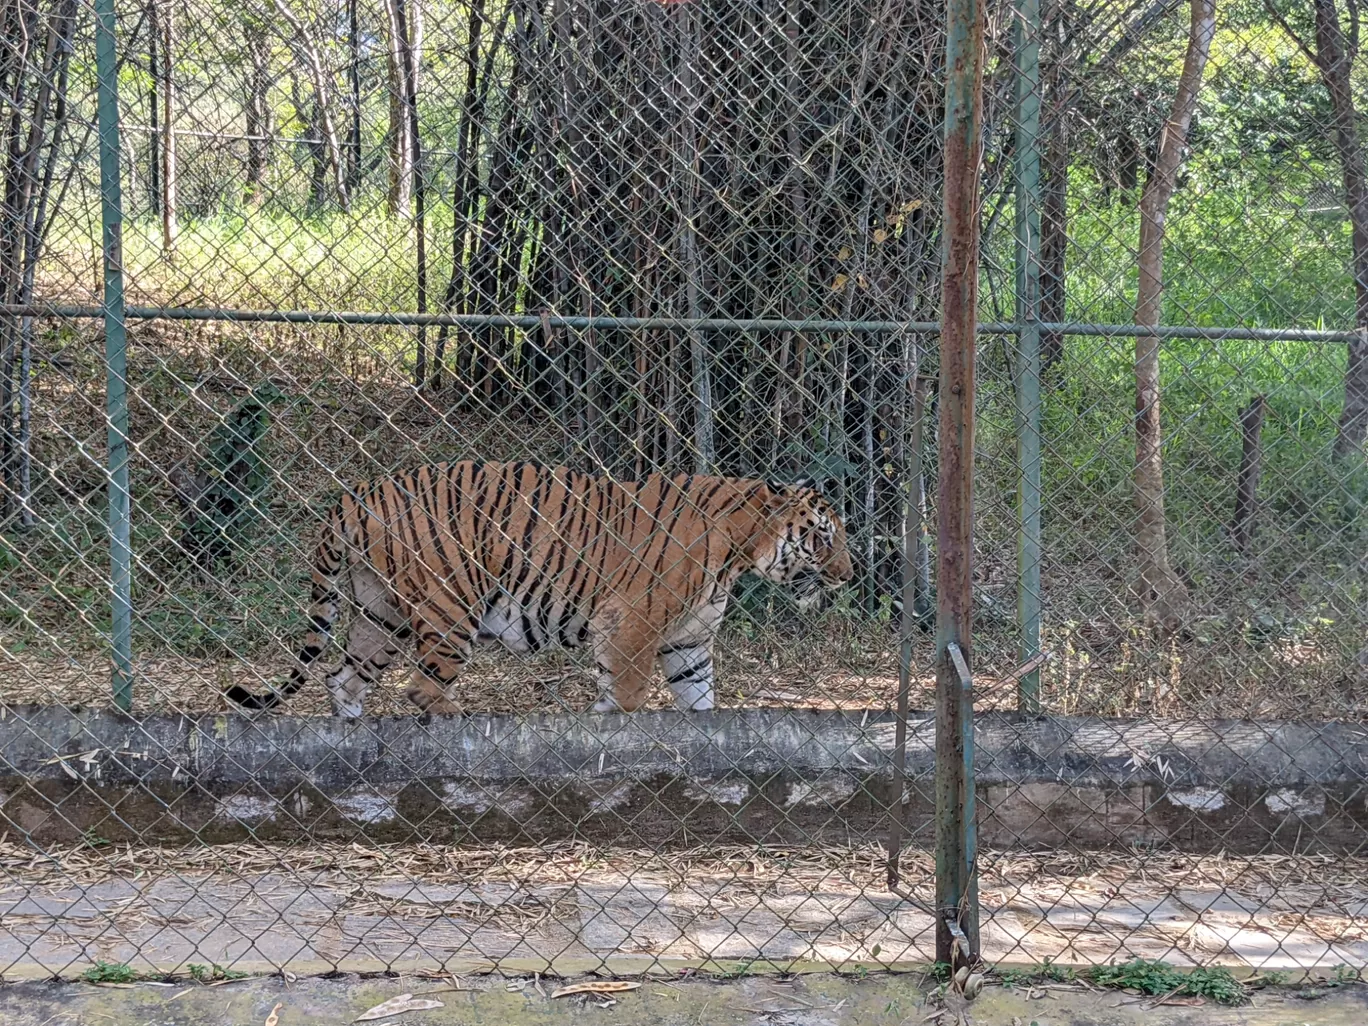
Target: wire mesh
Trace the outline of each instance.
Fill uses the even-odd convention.
[[[1062,736],[1022,726],[1029,746],[1063,772],[1050,782],[1008,746],[981,761],[985,946],[1012,960],[1250,965],[1262,970],[1363,965],[1361,908],[1345,882],[1306,871],[1313,861],[1349,866],[1361,853],[1359,834],[1337,818],[1361,793],[1345,752],[1310,770],[1335,721],[1360,721],[1362,622],[1355,485],[1362,459],[1355,370],[1361,341],[1250,340],[1072,336],[1040,329],[1040,381],[1034,393],[1009,338],[980,352],[978,570],[986,620],[975,641],[976,673],[1009,679],[1034,663],[1045,713],[1089,717]],[[1039,127],[1023,119],[1019,72],[1005,56],[987,89],[990,114],[983,241],[986,318],[1023,316],[1022,278],[1038,278],[1038,320],[1352,329],[1364,322],[1356,297],[1352,140],[1336,135],[1328,82],[1361,67],[1351,9],[1333,4],[1212,5],[1040,5]],[[1039,593],[1025,595],[1023,429],[1036,409],[1041,440]],[[1021,858],[1033,858],[1038,881],[1068,863],[1079,876],[1033,893],[1020,879]],[[1019,687],[983,694],[982,710],[1019,707]],[[1344,64],[1314,56],[1332,43],[1341,27]],[[1038,634],[1013,607],[1040,607]],[[1019,147],[1038,130],[1035,170]],[[1125,868],[1089,849],[1125,851]],[[1025,210],[1039,219],[1036,232],[1021,232]]]
[[[116,8],[131,487],[133,719],[111,717],[108,492],[101,254],[92,10],[71,0],[33,1],[4,11],[5,202],[0,217],[3,598],[5,898],[0,969],[73,974],[101,961],[213,979],[243,968],[501,967],[504,971],[897,964],[933,959],[933,698],[944,26],[941,5],[844,0],[271,1],[149,0]],[[987,6],[974,593],[983,958],[989,962],[1098,964],[1138,957],[1266,970],[1364,964],[1362,709],[1363,308],[1368,210],[1354,119],[1364,80],[1350,4],[1229,4],[1203,30],[1204,3],[1060,3]],[[225,691],[281,692],[309,632],[315,541],[339,496],[403,470],[459,460],[535,462],[628,483],[656,474],[816,481],[844,525],[854,574],[805,611],[788,583],[741,577],[712,642],[715,710],[673,711],[676,694],[657,672],[641,712],[600,715],[603,648],[550,646],[529,656],[478,643],[448,695],[464,716],[426,718],[406,692],[431,650],[404,636],[355,721],[337,721],[324,678],[344,662],[345,631],[274,712],[241,717]],[[1163,226],[1158,370],[1163,548],[1138,537],[1136,421],[1140,224],[1177,146]],[[1040,412],[1039,638],[1019,615],[1023,424]],[[341,621],[374,645],[351,660],[375,671],[398,619],[448,639],[460,624],[404,616],[399,601]],[[1166,136],[1193,36],[1207,50],[1184,138]],[[627,607],[680,600],[675,564],[644,570]],[[1017,342],[1021,320],[1040,321],[1040,401],[1030,401]],[[1022,100],[1039,100],[1038,177],[1022,174]],[[604,516],[570,561],[637,537]],[[894,752],[901,660],[911,703],[905,750]],[[494,602],[514,649],[539,631]],[[444,528],[398,517],[394,534],[410,546]],[[1017,715],[1021,683],[1037,673],[1041,717]],[[883,852],[895,817],[898,892],[890,892]],[[1038,211],[1039,233],[1017,231],[1023,203]],[[1025,307],[1020,272],[1029,264],[1040,284]],[[1040,47],[1034,73],[1018,53],[1022,37]],[[473,485],[486,521],[498,497]]]

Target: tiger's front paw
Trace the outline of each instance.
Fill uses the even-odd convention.
[[[408,688],[407,696],[422,712],[423,722],[430,722],[432,717],[445,715],[456,716],[462,713],[461,706],[447,699],[435,696],[428,690],[418,686]]]
[[[335,717],[345,720],[360,719],[364,713],[363,701],[359,698],[348,696],[340,692],[332,692],[330,696]]]
[[[609,713],[620,712],[621,708],[614,697],[610,694],[602,697],[590,707],[590,711],[596,713]]]

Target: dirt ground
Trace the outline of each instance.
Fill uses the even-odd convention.
[[[1368,668],[1355,665],[1328,683],[1319,673],[1296,674],[1290,664],[1244,683],[1217,676],[1205,691],[1181,653],[1158,654],[1147,674],[1136,651],[1119,655],[1127,661],[1115,673],[1079,654],[1052,655],[1042,669],[1042,703],[1047,712],[1078,715],[1159,715],[1170,719],[1368,720]],[[896,707],[898,675],[893,631],[887,624],[859,630],[791,631],[753,638],[724,637],[717,644],[718,706],[889,710]],[[134,712],[212,712],[229,710],[220,693],[234,683],[259,692],[287,681],[293,661],[286,646],[298,639],[283,634],[271,649],[240,654],[198,655],[135,647]],[[7,703],[110,707],[110,664],[107,653],[91,647],[92,636],[36,636],[31,629],[0,626],[0,699]],[[511,714],[587,708],[597,697],[591,661],[585,652],[550,652],[528,660],[490,649],[479,649],[459,682],[458,699],[468,711]],[[1012,638],[980,637],[975,677],[977,710],[1016,709],[1019,673]],[[381,716],[416,712],[403,695],[411,669],[396,663],[367,697],[367,710]],[[934,651],[928,637],[914,644],[909,707],[930,710],[935,704]],[[279,710],[292,715],[326,715],[332,713],[317,673],[314,681]],[[673,698],[658,675],[647,708],[668,708]]]
[[[939,995],[931,981],[919,975],[840,976],[815,974],[788,978],[750,977],[726,981],[656,977],[630,980],[634,988],[600,995],[554,996],[562,986],[590,981],[521,977],[270,978],[244,980],[216,986],[191,983],[110,985],[26,983],[0,987],[0,1017],[9,1026],[223,1026],[304,1026],[350,1022],[381,1003],[409,993],[421,1001],[441,1004],[380,1020],[403,1026],[472,1026],[477,1023],[524,1024],[630,1024],[642,1026],[902,1026],[931,1022],[941,1026],[1302,1026],[1359,1026],[1368,1019],[1368,988],[1354,985],[1330,989],[1276,988],[1257,992],[1250,1004],[1234,1008],[1061,985],[1045,988],[989,986],[971,1003]]]
[[[283,678],[304,626],[308,553],[318,505],[348,482],[438,458],[560,460],[566,441],[547,415],[453,411],[411,390],[396,374],[384,332],[358,329],[345,337],[285,326],[137,324],[130,330],[134,501],[134,639],[138,709],[213,710],[223,684],[259,686]],[[1268,566],[1230,566],[1203,553],[1204,586],[1184,636],[1164,642],[1147,637],[1126,595],[1124,532],[1106,518],[1053,508],[1042,574],[1047,660],[1040,668],[1044,707],[1056,713],[1214,717],[1361,719],[1368,717],[1368,670],[1355,659],[1362,646],[1361,612],[1349,569],[1323,539],[1304,552],[1277,547],[1263,557]],[[107,706],[107,555],[104,502],[105,413],[99,350],[85,327],[64,326],[34,386],[35,529],[0,541],[0,699]],[[763,611],[740,619],[719,644],[720,704],[812,705],[884,709],[895,703],[899,641],[891,612],[844,609],[807,621]],[[180,515],[170,487],[176,467],[197,460],[223,414],[265,377],[280,383],[290,400],[273,411],[268,459],[273,479],[266,522],[235,570],[217,582],[198,581],[175,546]],[[1012,467],[985,454],[981,467],[974,662],[983,708],[1013,704],[1020,641],[1013,626],[1015,549],[1010,502],[1001,496],[1016,484]],[[482,656],[462,685],[463,700],[473,712],[544,710],[557,691],[572,707],[592,700],[592,687],[581,661],[554,657],[531,664]],[[914,707],[928,707],[934,653],[929,633],[913,638]],[[381,712],[402,709],[400,672],[377,702]],[[322,694],[315,688],[290,707],[304,714],[323,710]]]

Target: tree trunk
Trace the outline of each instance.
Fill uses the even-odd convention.
[[[1257,394],[1240,414],[1242,433],[1242,455],[1238,473],[1234,513],[1230,528],[1229,535],[1236,550],[1242,553],[1246,551],[1254,535],[1258,505],[1258,488],[1262,465],[1262,452],[1261,433],[1267,408],[1266,397]]]
[[[1039,318],[1045,322],[1062,322],[1066,316],[1066,289],[1065,282],[1068,221],[1067,199],[1068,195],[1069,151],[1068,113],[1063,102],[1067,91],[1060,80],[1059,60],[1054,60],[1046,70],[1044,80],[1048,114],[1045,126],[1046,141],[1041,168],[1040,266],[1039,281],[1040,303]],[[1063,359],[1064,337],[1061,332],[1049,331],[1041,335],[1042,370],[1049,370]]]
[[[176,139],[174,127],[175,98],[174,55],[174,25],[175,13],[173,5],[168,3],[160,15],[159,21],[162,68],[161,82],[162,126],[160,164],[162,244],[163,252],[169,254],[174,252],[178,230]],[[160,0],[153,0],[154,9]]]
[[[359,188],[361,176],[361,100],[360,77],[360,32],[358,0],[347,0],[348,22],[348,42],[349,60],[348,75],[350,91],[351,129],[348,150],[347,182],[349,190],[353,193]]]
[[[251,64],[248,79],[248,93],[244,107],[247,142],[247,156],[244,189],[244,205],[255,208],[262,202],[264,177],[269,158],[269,137],[272,131],[272,120],[268,97],[269,81],[268,48],[265,24],[259,19],[249,14],[244,23],[245,42]]]
[[[1336,0],[1314,0],[1316,51],[1314,58],[1331,101],[1334,145],[1340,159],[1345,199],[1351,222],[1351,239],[1355,294],[1355,321],[1359,338],[1349,343],[1345,382],[1345,399],[1334,445],[1334,455],[1339,458],[1361,449],[1368,433],[1368,173],[1357,129],[1357,114],[1351,77],[1357,47],[1342,32]]]
[[[287,0],[274,0],[275,9],[288,24],[295,36],[306,62],[313,87],[317,113],[317,126],[321,133],[333,171],[334,186],[342,208],[346,210],[349,206],[345,167],[331,112],[327,74],[319,51],[306,27],[289,7]]]
[[[803,82],[799,41],[801,34],[801,4],[795,0],[788,0],[783,24],[785,44],[783,75],[785,110],[785,143],[789,163],[784,169],[788,182],[786,192],[792,215],[792,264],[796,278],[787,314],[796,321],[811,315],[808,277],[812,269],[813,246],[806,230],[811,224],[804,180],[805,173],[801,139]],[[806,415],[804,372],[806,363],[807,332],[796,332],[793,341],[793,371],[781,363],[780,399],[776,402],[780,426],[785,435],[791,434]]]
[[[698,46],[692,5],[682,4],[672,9],[679,35],[679,63],[678,78],[681,143],[679,154],[683,198],[680,230],[681,262],[684,291],[683,314],[691,319],[701,318],[702,312],[699,283],[700,267],[695,221],[700,171],[697,132],[698,101],[695,81]],[[713,404],[711,362],[708,344],[701,330],[695,327],[688,330],[694,412],[693,441],[694,471],[701,474],[713,473],[716,458],[715,443],[715,413]]]
[[[422,154],[417,101],[421,37],[421,5],[417,1],[406,8],[403,0],[393,0],[401,47],[403,81],[405,85],[404,106],[408,128],[409,164],[412,177],[410,191],[414,200],[416,248],[416,307],[419,314],[427,313],[427,270],[425,202]],[[428,373],[427,326],[419,325],[417,331],[417,347],[414,378],[415,387],[422,388],[426,382]]]
[[[24,173],[25,160],[23,130],[26,111],[32,54],[37,17],[36,9],[6,10],[4,38],[11,41],[5,61],[13,66],[12,74],[0,78],[0,85],[8,94],[10,110],[4,125],[4,177],[3,202],[0,206],[0,301],[9,304],[17,302],[21,283],[21,258],[28,201],[28,181]],[[17,475],[20,430],[14,407],[17,394],[14,380],[20,354],[20,318],[6,315],[0,321],[0,436],[0,471],[3,475],[1,523],[8,523],[18,511],[19,480]]]
[[[149,0],[145,11],[149,27],[148,56],[149,93],[148,108],[150,134],[149,139],[149,173],[148,178],[150,207],[153,214],[160,216],[161,206],[160,166],[161,162],[160,126],[160,60],[158,42],[160,34],[160,23],[157,7],[159,0]]]
[[[76,0],[59,0],[55,10],[43,14],[35,5],[6,11],[3,36],[14,44],[0,62],[0,83],[12,105],[11,116],[4,124],[4,172],[3,203],[0,207],[0,302],[26,304],[32,301],[38,253],[46,238],[56,163],[68,110],[66,98]],[[34,335],[32,318],[5,317],[0,324],[0,439],[0,525],[30,528],[35,520],[31,499],[32,342]]]
[[[1136,542],[1139,570],[1136,588],[1146,619],[1169,630],[1177,629],[1188,601],[1187,590],[1170,565],[1167,546],[1161,447],[1160,404],[1160,343],[1158,337],[1142,335],[1136,338],[1135,359],[1136,393],[1136,462],[1134,472],[1134,494],[1136,510]],[[1141,223],[1138,260],[1139,278],[1135,320],[1139,326],[1159,326],[1163,285],[1162,268],[1165,221],[1215,29],[1215,0],[1191,0],[1191,18],[1188,44],[1171,114],[1162,131],[1156,164],[1143,189],[1140,203]]]
[[[389,113],[389,128],[387,142],[389,153],[389,187],[387,199],[389,217],[407,218],[410,213],[412,178],[410,124],[407,107],[408,87],[405,56],[405,35],[400,0],[385,0],[385,10],[387,21],[387,54]]]
[[[315,213],[319,212],[325,207],[328,188],[328,165],[326,149],[321,137],[323,133],[316,99],[305,99],[299,95],[299,85],[296,79],[292,84],[292,93],[294,104],[301,120],[305,136],[308,140],[306,145],[310,160],[308,211]]]
[[[466,251],[471,219],[469,207],[478,186],[478,143],[483,106],[478,104],[481,82],[479,58],[484,21],[482,3],[472,3],[468,16],[465,90],[459,108],[460,116],[455,153],[451,199],[452,212],[451,267],[442,302],[442,312],[451,312],[462,293],[467,271]],[[434,390],[440,388],[446,360],[447,342],[451,329],[445,324],[438,331],[429,386]],[[519,75],[526,72],[521,62],[516,64],[511,79],[512,86],[516,86]],[[497,51],[499,36],[497,32],[491,52]]]

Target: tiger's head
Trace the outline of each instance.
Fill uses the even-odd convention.
[[[752,551],[755,572],[765,579],[790,585],[794,590],[799,610],[810,611],[821,606],[824,587],[833,589],[853,578],[853,569],[844,524],[832,505],[825,499],[811,479],[801,479],[793,483],[767,482],[769,494],[765,501],[765,513],[759,537]]]

